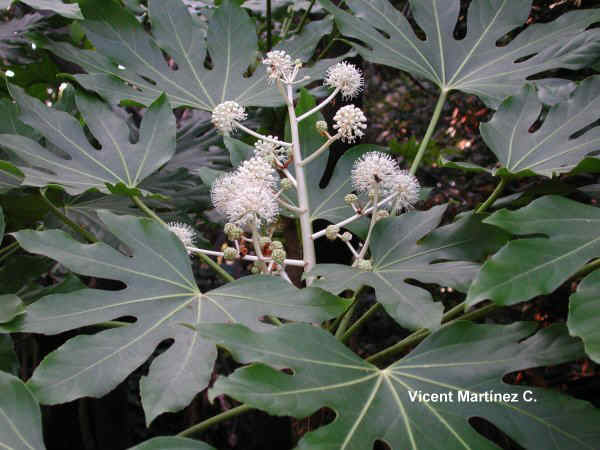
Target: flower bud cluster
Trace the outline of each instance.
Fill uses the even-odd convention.
[[[226,101],[216,106],[213,111],[212,116],[212,123],[223,134],[231,133],[235,127],[235,121],[244,121],[247,117],[244,108],[234,101]]]
[[[212,202],[216,209],[227,217],[230,223],[241,227],[253,223],[258,226],[272,222],[277,217],[279,210],[276,194],[278,182],[278,177],[272,165],[261,158],[254,157],[249,160],[245,161],[232,173],[221,176],[213,184],[211,194]]]
[[[325,81],[325,85],[339,89],[344,99],[349,99],[353,98],[361,91],[364,84],[363,78],[361,72],[352,64],[344,62],[340,62],[327,70]]]

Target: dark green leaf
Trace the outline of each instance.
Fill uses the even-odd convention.
[[[7,372],[17,376],[19,366],[17,358],[14,350],[12,338],[8,335],[0,334],[0,371]],[[0,404],[1,406],[1,399]]]
[[[470,305],[489,299],[500,305],[509,305],[528,300],[538,295],[551,293],[581,268],[586,262],[600,255],[600,209],[557,196],[545,196],[516,211],[501,210],[488,217],[484,222],[501,228],[515,235],[541,235],[543,236],[513,240],[487,261],[469,290],[467,300]]]
[[[13,294],[7,294],[5,295],[0,295],[0,323],[8,322],[14,319],[18,315],[24,312],[24,306],[20,298]]]
[[[21,380],[7,373],[0,372],[0,447],[7,449],[22,450],[42,450],[46,448],[43,441],[42,430],[42,424],[40,408],[33,395]]]
[[[208,394],[212,399],[225,393],[246,404],[274,414],[305,418],[325,406],[333,409],[337,417],[330,423],[304,435],[297,448],[302,449],[364,450],[373,448],[375,440],[383,440],[391,449],[497,449],[496,445],[477,432],[468,421],[474,417],[481,417],[491,422],[523,447],[533,449],[595,449],[600,446],[599,411],[588,403],[551,390],[506,384],[503,380],[505,374],[533,367],[559,364],[581,356],[581,344],[567,335],[565,326],[559,325],[544,329],[531,337],[537,325],[529,323],[517,323],[510,325],[478,325],[463,321],[443,328],[428,338],[406,357],[383,369],[362,360],[324,330],[302,324],[285,325],[267,333],[254,333],[241,326],[200,326],[199,333],[230,350],[235,359],[242,363],[257,362],[262,363],[239,369],[227,378],[219,378]],[[426,402],[410,399],[415,392],[453,395],[454,401]],[[459,395],[492,394],[509,394],[504,398],[469,402],[457,400]],[[289,368],[293,375],[276,370]],[[535,401],[527,402],[526,391]]]
[[[157,437],[131,448],[130,450],[215,450],[213,447],[203,442],[195,440],[177,437]]]
[[[586,277],[579,285],[575,294],[571,295],[569,302],[569,315],[567,323],[571,335],[581,337],[584,342],[586,352],[594,362],[600,363],[600,271],[595,271]]]
[[[232,100],[246,106],[279,106],[283,100],[276,86],[267,82],[266,69],[259,63],[250,76],[246,76],[249,66],[253,67],[258,58],[258,45],[255,25],[246,12],[232,0],[224,0],[211,16],[206,39],[204,29],[197,24],[182,1],[149,0],[148,12],[152,26],[152,35],[148,34],[134,16],[114,1],[100,0],[82,0],[81,5],[86,20],[82,23],[97,51],[81,50],[67,44],[56,42],[47,43],[48,48],[60,57],[78,64],[87,71],[87,75],[74,75],[75,79],[88,89],[98,92],[113,103],[128,100],[147,105],[153,102],[162,92],[166,92],[173,108],[181,106],[210,110],[223,101]],[[306,25],[302,34],[277,45],[275,49],[285,49],[292,57],[308,61],[321,38],[331,30],[332,22],[328,19]],[[305,84],[321,77],[332,61],[322,61],[300,73],[311,77]],[[177,70],[170,69],[161,50],[170,56],[177,65]],[[205,68],[207,52],[210,56],[212,69]]]
[[[146,112],[141,128],[139,142],[131,145],[129,128],[107,105],[92,96],[81,93],[77,96],[77,106],[86,120],[86,124],[101,145],[101,150],[96,149],[89,141],[77,119],[63,112],[51,109],[35,99],[26,95],[20,88],[11,87],[11,92],[22,111],[20,119],[40,132],[59,151],[53,151],[24,136],[16,135],[1,135],[2,144],[33,167],[22,167],[26,177],[23,184],[35,186],[62,185],[70,194],[78,194],[94,188],[106,192],[112,188],[136,192],[141,181],[168,161],[175,152],[175,119],[170,109],[165,96],[161,96]]]
[[[600,148],[600,128],[595,127],[576,137],[572,136],[595,122],[600,116],[598,112],[600,105],[600,75],[586,79],[568,100],[551,107],[540,128],[533,132],[528,131],[538,119],[542,110],[542,105],[533,86],[525,86],[519,95],[507,99],[488,123],[481,124],[481,134],[488,147],[494,152],[503,167],[495,171],[499,174],[522,175],[530,175],[537,174],[549,177],[572,170],[589,153]]]
[[[17,0],[24,3],[33,8],[40,10],[50,11],[71,19],[84,19],[77,3],[65,3],[60,0]],[[16,0],[3,0],[4,2],[9,4]]]
[[[470,261],[478,261],[487,254],[494,251],[506,241],[506,235],[490,226],[481,224],[479,217],[470,214],[451,224],[438,229],[420,243],[421,239],[434,230],[441,220],[446,206],[437,206],[426,212],[411,211],[400,216],[381,220],[374,227],[370,249],[372,256],[373,271],[364,271],[348,266],[333,264],[318,264],[310,274],[318,278],[314,285],[337,294],[347,289],[357,290],[362,284],[375,288],[377,299],[397,322],[407,329],[425,328],[434,329],[440,326],[443,308],[442,303],[434,303],[429,291],[406,282],[411,279],[426,283],[434,283],[444,286],[450,286],[462,292],[466,291],[479,270],[479,264]]]
[[[183,323],[198,324],[204,322],[240,322],[258,330],[266,326],[258,318],[267,315],[317,322],[338,315],[347,307],[348,302],[315,288],[299,290],[277,277],[248,277],[206,293],[201,293],[196,285],[186,251],[176,236],[154,221],[100,212],[99,216],[109,229],[130,249],[132,256],[126,256],[104,244],[83,245],[61,231],[32,232],[23,230],[15,235],[23,248],[32,253],[47,255],[75,272],[89,276],[122,281],[126,287],[117,291],[90,289],[45,297],[29,307],[26,313],[4,329],[53,334],[126,316],[138,318],[133,324],[92,335],[81,335],[70,340],[56,351],[47,356],[34,373],[28,384],[42,403],[53,404],[65,402],[84,396],[98,397],[106,394],[148,358],[160,342],[173,339],[175,344],[153,361],[148,376],[141,379],[141,391],[148,424],[162,412],[182,410],[209,382],[216,353],[215,348],[184,327]]]
[[[578,69],[596,60],[600,46],[599,29],[584,30],[600,18],[600,12],[596,9],[569,12],[551,23],[530,25],[509,42],[498,45],[508,33],[522,26],[528,19],[533,0],[475,0],[470,3],[466,20],[467,33],[463,39],[455,39],[454,34],[461,6],[460,0],[410,0],[411,15],[426,36],[425,41],[419,38],[404,15],[387,0],[347,0],[346,4],[355,12],[354,16],[336,7],[328,0],[320,0],[322,5],[335,16],[337,24],[343,34],[361,41],[364,45],[354,44],[360,54],[369,61],[394,67],[427,79],[438,85],[444,91],[459,90],[476,95],[493,108],[510,95],[517,93],[531,75],[560,67]]]

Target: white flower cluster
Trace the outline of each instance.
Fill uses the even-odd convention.
[[[226,101],[216,106],[213,111],[212,116],[212,124],[222,133],[231,133],[235,127],[234,125],[234,121],[244,121],[247,117],[244,108],[234,101]]]
[[[211,194],[212,202],[216,209],[227,217],[228,221],[237,225],[244,226],[253,223],[258,226],[270,223],[277,217],[279,210],[276,193],[278,178],[271,164],[259,157],[254,157],[249,160],[243,162],[236,171],[222,176],[213,183]]]
[[[266,70],[270,80],[293,81],[293,75],[297,64],[292,60],[291,56],[284,51],[280,50],[274,50],[267,53],[266,57],[263,59],[263,63],[267,66]]]
[[[184,223],[178,222],[169,222],[168,225],[170,231],[176,235],[179,240],[183,243],[186,248],[193,246],[196,238],[196,231],[189,225]]]
[[[362,137],[367,126],[366,123],[367,120],[363,112],[358,108],[353,105],[348,105],[339,109],[334,116],[334,121],[335,123],[333,127],[337,130],[341,137],[341,140],[350,143],[354,142],[358,138]]]
[[[354,98],[362,89],[364,82],[361,72],[352,64],[344,62],[340,62],[327,70],[325,81],[326,85],[331,87],[340,89],[343,98],[348,99]]]
[[[289,157],[289,149],[278,145],[272,142],[267,141],[262,139],[257,141],[254,145],[255,149],[255,155],[260,158],[268,162],[273,163],[277,166],[282,166],[288,161]],[[269,139],[275,140],[274,136],[268,136]]]
[[[361,193],[369,193],[379,189],[380,200],[394,193],[398,193],[397,199],[400,206],[404,208],[409,207],[418,201],[420,188],[417,178],[400,168],[396,161],[388,155],[380,152],[370,152],[365,154],[356,161],[352,170],[351,178],[354,189]]]

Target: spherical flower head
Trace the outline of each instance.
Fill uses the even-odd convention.
[[[394,180],[395,188],[396,192],[398,192],[398,199],[403,208],[409,208],[415,204],[419,199],[420,185],[416,177],[412,176],[408,172],[401,170],[396,176]]]
[[[346,204],[351,205],[357,202],[358,201],[358,197],[354,194],[353,193],[349,193],[344,197],[344,201]]]
[[[269,163],[267,159],[256,156],[254,157],[242,162],[235,173],[238,178],[249,183],[257,182],[274,189],[276,188],[279,182],[279,177],[276,172],[271,163]]]
[[[265,59],[264,57],[263,62],[267,67],[267,73],[270,80],[289,80],[294,70],[295,64],[290,55],[281,50],[274,50],[267,53]]]
[[[282,265],[284,262],[287,256],[286,251],[282,249],[275,249],[274,251],[273,249],[271,256],[273,261],[280,265]]]
[[[397,182],[397,176],[402,172],[397,163],[393,158],[386,154],[381,152],[368,152],[359,158],[354,164],[351,175],[352,183],[355,190],[362,193],[379,192],[380,197],[390,195]]]
[[[242,227],[251,223],[258,225],[273,222],[278,215],[279,209],[275,189],[276,183],[273,168],[258,158],[246,161],[234,172],[218,178],[213,184],[211,192],[212,203],[218,211],[225,215],[230,222]]]
[[[277,241],[272,241],[270,246],[272,250],[283,249],[284,249],[283,243],[280,241],[275,240]]]
[[[352,234],[349,232],[344,232],[341,236],[342,241],[345,242],[350,242],[352,239]]]
[[[282,165],[288,161],[289,157],[289,150],[272,142],[267,141],[263,140],[259,140],[254,144],[255,150],[255,154],[256,156],[265,160],[268,162],[272,161]],[[272,136],[267,136],[272,139],[276,139]]]
[[[340,62],[327,70],[325,81],[325,85],[335,88],[339,88],[343,98],[348,99],[355,97],[362,89],[364,82],[361,72],[352,64],[344,62]]]
[[[358,108],[353,105],[348,105],[339,109],[334,117],[334,127],[341,136],[341,140],[345,142],[351,143],[364,135],[364,129],[366,129],[366,118],[363,112]]]
[[[212,116],[212,123],[222,134],[231,133],[235,127],[234,121],[244,121],[247,117],[244,108],[234,101],[226,101],[216,106],[213,111]]]
[[[191,226],[184,223],[176,222],[169,222],[168,225],[170,231],[176,235],[179,240],[183,243],[186,248],[194,246],[194,242],[196,238],[196,232]],[[187,251],[190,253],[190,250]]]

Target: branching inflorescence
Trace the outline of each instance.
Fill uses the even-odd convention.
[[[291,58],[285,51],[276,50],[268,53],[263,61],[267,68],[269,82],[276,83],[288,107],[292,142],[285,142],[274,136],[257,133],[241,123],[248,117],[243,107],[232,101],[223,102],[214,109],[212,122],[220,132],[227,135],[239,130],[256,138],[254,156],[241,164],[236,170],[217,179],[213,184],[211,193],[213,206],[227,219],[224,230],[230,243],[219,252],[195,248],[188,237],[185,227],[178,224],[172,228],[191,253],[196,252],[229,260],[240,259],[253,262],[252,272],[278,274],[289,281],[285,266],[302,266],[307,273],[316,264],[314,241],[323,236],[331,240],[339,239],[347,245],[354,256],[354,266],[362,270],[371,270],[371,264],[367,257],[373,227],[377,221],[411,208],[419,197],[419,184],[416,178],[400,168],[392,157],[382,152],[368,152],[356,161],[351,174],[354,192],[347,194],[344,201],[354,209],[354,215],[315,234],[312,229],[304,167],[314,161],[337,141],[353,143],[364,136],[367,123],[364,113],[354,105],[343,106],[335,113],[332,136],[326,121],[316,121],[316,130],[328,140],[307,158],[302,157],[298,123],[318,112],[339,94],[345,99],[352,99],[362,90],[364,83],[362,73],[353,64],[341,62],[329,68],[324,83],[334,90],[324,101],[298,117],[294,109],[294,85],[307,78],[299,78],[302,62]],[[273,230],[281,207],[292,212],[299,218],[303,249],[303,260],[288,259],[282,242],[273,239]],[[351,242],[354,235],[341,229],[359,218],[370,216],[369,232],[362,245],[356,249]],[[282,193],[287,190],[294,190],[299,204],[292,204],[282,198]]]

